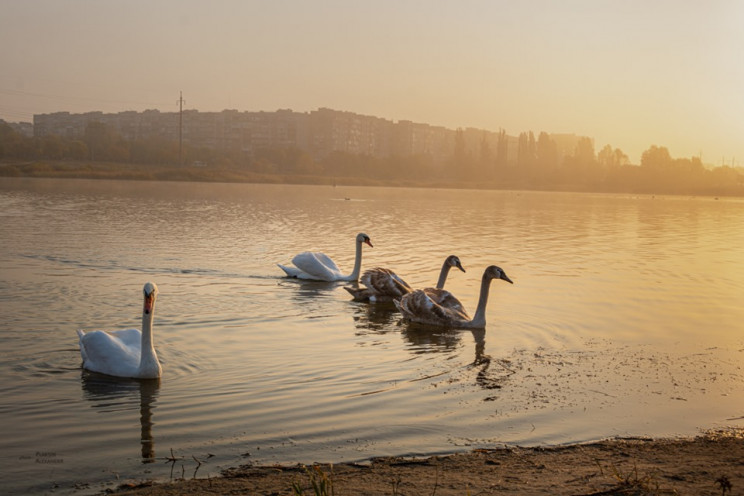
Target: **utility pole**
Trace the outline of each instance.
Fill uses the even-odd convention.
[[[183,165],[182,156],[182,122],[183,104],[185,103],[182,96],[182,92],[181,90],[179,99],[177,103],[179,104],[179,165]]]

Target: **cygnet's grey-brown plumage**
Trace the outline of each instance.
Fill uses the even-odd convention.
[[[486,318],[485,313],[489,295],[490,284],[493,279],[500,279],[513,284],[513,282],[499,266],[491,265],[485,270],[482,278],[479,299],[474,317],[470,319],[464,309],[456,309],[439,303],[423,290],[417,290],[405,295],[399,300],[393,301],[406,320],[412,322],[430,325],[458,328],[470,328],[481,329],[486,327]]]
[[[393,271],[389,269],[377,267],[365,271],[359,281],[365,286],[360,288],[345,287],[355,301],[382,302],[390,302],[412,292],[413,288],[404,280]],[[441,292],[446,293],[443,289],[449,272],[452,267],[458,267],[461,271],[465,272],[458,257],[451,254],[443,263],[437,283],[436,288],[426,288],[425,291]]]

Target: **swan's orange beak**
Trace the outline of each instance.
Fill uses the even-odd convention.
[[[371,247],[373,247],[373,246],[370,239],[368,238],[367,237],[364,241],[364,243],[365,243]]]
[[[147,314],[151,313],[153,307],[154,301],[154,294],[149,294],[151,295],[145,295],[144,304],[144,312]]]

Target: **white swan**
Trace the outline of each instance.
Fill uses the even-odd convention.
[[[479,299],[474,318],[470,319],[464,311],[459,311],[439,304],[430,297],[422,290],[417,290],[404,296],[399,300],[395,300],[394,303],[405,319],[412,322],[430,325],[460,328],[471,328],[480,329],[485,328],[486,324],[485,312],[490,288],[491,279],[501,279],[513,284],[511,280],[500,267],[492,265],[485,270],[482,279]]]
[[[352,296],[354,301],[385,302],[389,302],[413,291],[412,287],[390,269],[380,268],[373,268],[365,271],[362,275],[360,281],[366,287],[358,288],[344,287]],[[451,254],[444,262],[435,288],[427,288],[423,291],[431,291],[437,295],[441,290],[442,295],[449,292],[442,290],[449,272],[452,267],[458,267],[461,271],[465,272],[458,257]]]
[[[323,281],[354,281],[358,280],[361,267],[362,249],[363,243],[373,247],[369,236],[363,233],[359,233],[356,237],[356,253],[354,265],[352,272],[348,275],[343,275],[335,263],[326,254],[315,252],[304,252],[295,256],[292,261],[295,267],[290,267],[279,264],[277,264],[288,276],[300,279]]]
[[[162,371],[153,343],[152,328],[156,296],[158,292],[157,287],[154,283],[149,282],[144,285],[144,301],[142,319],[142,332],[137,329],[128,329],[113,331],[105,331],[97,330],[86,333],[82,330],[78,330],[81,354],[83,362],[83,368],[91,371],[118,377],[145,379],[159,378]]]

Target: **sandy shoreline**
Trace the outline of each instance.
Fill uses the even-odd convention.
[[[744,436],[741,430],[713,432],[693,439],[671,440],[621,439],[551,448],[529,448],[509,447],[427,458],[378,458],[367,464],[350,464],[303,466],[244,466],[227,470],[219,477],[206,477],[161,484],[146,481],[136,485],[122,485],[114,493],[125,495],[235,494],[270,495],[317,494],[312,484],[326,484],[327,494],[346,495],[450,495],[509,494],[595,496],[604,495],[648,495],[653,494],[700,495],[744,494]]]

